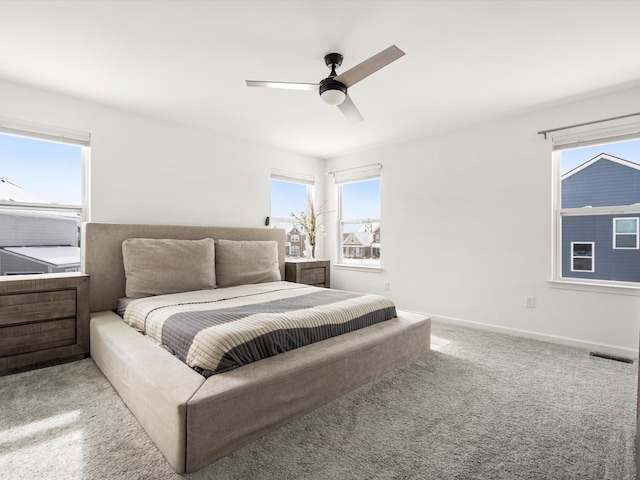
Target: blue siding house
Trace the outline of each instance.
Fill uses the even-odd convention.
[[[567,277],[635,282],[640,282],[640,222],[638,213],[608,215],[564,216],[562,222],[562,276]],[[561,190],[561,208],[575,208],[640,205],[640,165],[626,160],[602,153],[563,175]]]

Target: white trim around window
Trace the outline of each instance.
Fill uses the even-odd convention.
[[[613,219],[613,249],[639,249],[640,246],[639,241],[639,224],[640,217],[617,217]],[[619,224],[628,224],[628,227],[620,227]]]
[[[23,121],[0,116],[0,133],[25,137],[86,147],[90,146],[91,138],[90,133],[64,128],[30,122]]]
[[[571,242],[571,272],[595,272],[595,242]]]
[[[584,208],[570,208],[564,209],[560,208],[561,196],[561,154],[563,150],[613,143],[628,140],[640,140],[640,123],[630,123],[626,120],[616,120],[608,123],[604,128],[582,127],[575,128],[573,133],[565,135],[554,134],[550,135],[552,140],[553,183],[552,192],[552,201],[554,212],[554,220],[552,224],[553,236],[552,276],[548,281],[551,287],[556,288],[595,292],[640,296],[640,284],[633,282],[616,281],[562,277],[562,218],[575,215],[621,215],[638,213],[640,209],[638,205]],[[595,267],[595,259],[593,265]]]

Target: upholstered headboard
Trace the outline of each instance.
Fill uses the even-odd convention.
[[[125,287],[126,283],[122,251],[122,241],[131,238],[143,238],[197,240],[206,238],[230,240],[274,240],[278,242],[278,254],[280,273],[284,280],[285,246],[285,231],[281,229],[267,228],[218,227],[198,226],[158,225],[102,223],[88,223],[82,224],[82,271],[90,275],[90,312],[116,309],[119,298],[125,297]]]

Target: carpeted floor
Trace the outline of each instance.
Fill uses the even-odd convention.
[[[432,352],[254,442],[196,473],[176,475],[90,359],[0,378],[0,479],[11,479],[279,479],[485,479],[622,480],[635,478],[634,449],[637,366],[594,357],[582,350],[434,322]]]

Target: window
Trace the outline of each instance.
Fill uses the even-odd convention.
[[[613,226],[614,238],[613,243],[615,249],[639,249],[639,244],[638,217],[628,217],[624,218],[614,218],[614,228]]]
[[[85,202],[84,174],[89,154],[89,135],[84,133],[62,130],[47,126],[31,125],[7,119],[0,118],[0,275],[59,273],[78,271],[80,267],[80,223],[88,219]]]
[[[291,213],[298,213],[302,211],[307,212],[308,198],[313,198],[314,177],[307,175],[282,171],[273,169],[271,173],[271,210],[270,227],[284,229],[287,233],[287,241],[285,247],[285,252],[288,259],[298,258],[306,253],[304,248],[300,249],[300,244],[304,244],[306,237],[304,231],[299,231],[299,227],[292,222]]]
[[[333,172],[338,190],[339,204],[339,243],[340,247],[339,258],[339,263],[343,265],[354,265],[366,267],[380,267],[380,237],[381,233],[380,212],[380,164],[374,165]]]
[[[639,216],[640,211],[640,125],[636,134],[620,136],[613,133],[615,129],[604,129],[592,133],[586,132],[554,138],[554,162],[557,180],[554,201],[556,214],[555,241],[555,278],[583,281],[595,280],[615,285],[640,284]]]
[[[594,242],[571,242],[571,249],[572,254],[571,265],[571,271],[579,271],[594,272]]]

